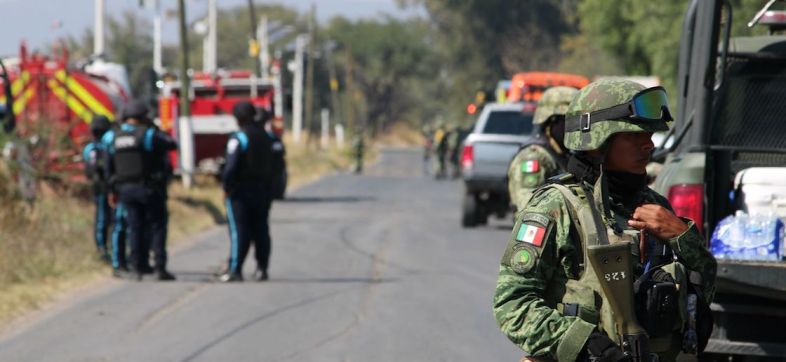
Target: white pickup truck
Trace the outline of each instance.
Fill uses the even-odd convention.
[[[532,119],[535,107],[530,103],[493,103],[485,106],[480,114],[472,132],[464,142],[461,158],[462,173],[465,186],[462,215],[462,227],[473,227],[480,224],[486,224],[490,213],[503,219],[511,208],[507,185],[507,174],[509,163],[523,144],[531,141],[533,128]]]

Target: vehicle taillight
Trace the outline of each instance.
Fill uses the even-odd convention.
[[[461,159],[461,164],[463,169],[467,170],[472,168],[474,160],[474,153],[473,146],[471,145],[465,145],[462,150]]]
[[[699,184],[684,184],[672,186],[668,192],[668,198],[677,216],[688,218],[693,220],[700,232],[703,232],[703,207],[704,203],[703,194],[704,194],[703,185]]]

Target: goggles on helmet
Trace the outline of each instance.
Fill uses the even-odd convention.
[[[566,117],[566,132],[575,131],[589,131],[592,123],[612,120],[627,119],[644,124],[650,122],[663,121],[668,122],[673,120],[669,112],[666,92],[663,87],[658,86],[643,90],[633,96],[631,100],[625,103],[604,109]]]

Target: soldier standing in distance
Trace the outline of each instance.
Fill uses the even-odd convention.
[[[567,163],[567,151],[564,145],[564,129],[565,113],[569,104],[578,90],[571,87],[560,86],[551,88],[544,92],[538,103],[533,119],[533,125],[538,127],[535,140],[528,144],[523,145],[510,163],[508,173],[508,187],[511,201],[516,207],[517,211],[521,210],[527,202],[536,188],[544,184],[546,180],[564,171]]]
[[[268,280],[268,267],[270,251],[270,238],[268,220],[271,198],[272,143],[263,126],[255,121],[256,111],[253,105],[247,102],[238,102],[233,108],[233,114],[237,120],[240,129],[229,138],[226,148],[226,162],[222,177],[230,236],[230,253],[228,267],[225,273],[218,277],[221,282],[237,282],[243,280],[242,271],[243,264],[250,247],[251,239],[255,242],[255,256],[257,260],[257,268],[254,273],[254,279],[261,281]]]
[[[536,190],[528,203],[520,213],[502,260],[493,305],[494,315],[503,333],[534,360],[572,361],[576,360],[621,361],[630,360],[619,340],[608,296],[604,294],[586,250],[593,245],[628,243],[631,247],[633,276],[622,276],[626,283],[636,280],[640,287],[635,296],[636,320],[648,331],[650,350],[662,361],[673,361],[680,351],[695,353],[703,349],[712,327],[703,316],[714,296],[716,261],[704,246],[704,240],[692,220],[675,217],[667,200],[647,187],[646,170],[653,144],[650,138],[653,132],[667,130],[670,120],[665,91],[659,87],[646,89],[638,83],[622,80],[600,80],[583,88],[567,109],[565,146],[575,152],[569,159],[566,174],[554,178],[546,185]],[[691,301],[698,313],[687,315]],[[656,284],[665,294],[650,293]],[[663,308],[646,309],[650,302]]]

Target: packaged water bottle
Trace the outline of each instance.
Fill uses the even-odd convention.
[[[728,259],[737,259],[741,257],[741,251],[745,236],[745,230],[746,214],[738,212],[735,216],[728,216],[720,221],[713,232],[710,244],[711,253],[717,258]]]
[[[757,214],[748,217],[745,226],[745,237],[743,258],[747,260],[764,260],[777,261],[779,257],[780,243],[782,224],[773,212],[766,214]]]
[[[745,247],[747,246],[746,227],[749,218],[747,214],[743,211],[738,210],[735,214],[733,223],[730,230],[728,238],[726,242],[730,249],[729,256],[730,259],[745,259]]]

